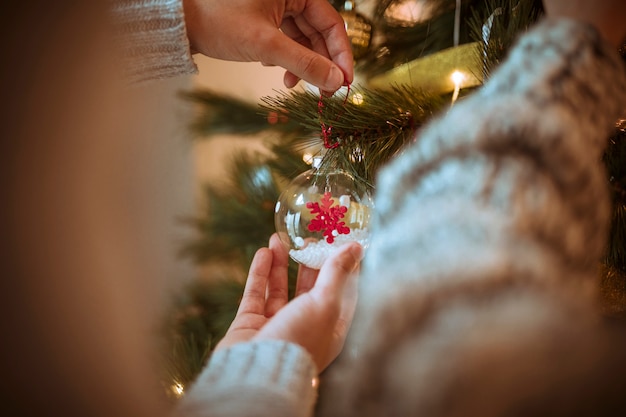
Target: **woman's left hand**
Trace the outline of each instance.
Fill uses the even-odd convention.
[[[225,348],[239,342],[273,339],[286,341],[300,345],[311,354],[320,372],[328,366],[341,351],[355,310],[357,297],[356,278],[362,254],[362,247],[357,243],[351,243],[343,246],[325,262],[319,271],[302,266],[299,270],[295,298],[288,303],[287,274],[288,252],[275,233],[270,240],[269,248],[263,248],[258,251],[253,259],[242,299],[236,316],[225,336],[217,345],[216,350]]]

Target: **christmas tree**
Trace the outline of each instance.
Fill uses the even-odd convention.
[[[266,246],[270,235],[276,231],[275,207],[281,193],[296,176],[311,169],[312,160],[319,161],[318,169],[343,172],[355,182],[360,193],[374,193],[377,170],[412,141],[416,131],[436,114],[444,111],[480,86],[504,58],[516,38],[530,27],[542,14],[541,0],[378,0],[356,5],[354,1],[330,1],[344,18],[354,54],[357,79],[355,85],[329,98],[307,89],[259,99],[258,103],[245,102],[204,90],[182,93],[183,98],[197,103],[199,113],[191,128],[197,137],[207,139],[220,132],[240,135],[265,133],[263,142],[270,156],[243,154],[233,164],[231,175],[235,186],[226,192],[208,183],[205,188],[207,213],[187,220],[185,226],[194,228],[198,236],[182,248],[181,254],[199,263],[238,265],[234,272],[196,281],[179,296],[165,325],[166,388],[178,396],[196,376],[234,317],[252,256],[259,247]],[[603,296],[606,315],[626,319],[626,133],[626,120],[617,121],[614,135],[610,139],[602,163],[606,166],[614,207],[613,221],[605,259],[599,269],[598,284]],[[317,229],[331,242],[341,234],[343,217],[352,203],[334,205],[329,195],[311,206],[311,213],[334,213],[332,228],[325,223]],[[293,287],[297,266],[294,261],[290,266],[290,280]]]

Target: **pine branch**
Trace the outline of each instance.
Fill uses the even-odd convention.
[[[176,299],[164,322],[163,335],[162,359],[164,363],[163,370],[163,380],[166,393],[175,398],[176,394],[171,391],[176,386],[186,387],[193,382],[204,366],[216,344],[223,337],[235,316],[244,285],[241,277],[223,277],[209,282],[196,281],[186,288]]]
[[[303,159],[303,154],[308,151],[312,155],[319,154],[321,146],[317,137],[309,138],[298,135],[284,135],[268,145],[273,157],[266,161],[268,168],[276,175],[276,179],[279,185],[285,185],[298,175],[305,171],[309,170],[310,166]]]
[[[232,186],[226,191],[209,184],[205,189],[207,204],[206,212],[202,216],[185,220],[186,224],[197,230],[198,237],[183,247],[181,255],[192,259],[197,263],[212,261],[222,261],[237,262],[246,268],[258,248],[267,244],[270,235],[274,232],[273,214],[274,204],[280,194],[270,169],[256,156],[241,155],[233,164],[232,175]]]
[[[320,98],[311,92],[301,92],[283,93],[275,97],[264,97],[262,106],[266,111],[283,112],[303,128],[304,139],[309,146],[316,141],[321,145],[324,141],[321,125],[330,128],[326,138],[330,144],[340,144],[336,149],[327,149],[322,165],[327,168],[331,167],[344,169],[373,186],[376,171],[399,152],[413,137],[415,130],[442,108],[442,103],[440,98],[429,96],[410,86],[397,86],[389,90],[382,91],[356,87],[347,99],[338,95],[322,100],[323,107],[319,108]],[[362,98],[362,103],[358,104],[357,98]]]
[[[484,62],[483,79],[487,80],[494,69],[504,61],[509,51],[520,34],[527,31],[543,14],[542,0],[484,0],[485,4],[483,8],[475,9],[469,22],[470,34],[474,41],[478,41],[482,45],[481,52],[481,58]],[[486,28],[487,33],[483,32]]]
[[[241,100],[207,90],[197,90],[179,93],[181,97],[197,104],[198,112],[189,129],[199,137],[208,137],[219,133],[248,135],[270,130],[286,132],[294,132],[298,127],[289,123],[286,119],[277,114],[260,114],[257,104],[251,104]]]

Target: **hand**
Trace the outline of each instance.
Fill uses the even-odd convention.
[[[570,18],[591,24],[601,33],[604,38],[618,48],[626,38],[626,1],[622,0],[598,0],[594,1],[584,0],[544,0],[544,5],[547,15],[553,17],[565,17]]]
[[[283,340],[300,345],[311,354],[320,372],[328,366],[341,351],[356,307],[356,276],[363,249],[356,243],[345,244],[325,262],[319,271],[302,266],[299,270],[295,298],[289,303],[287,297],[287,277],[288,253],[276,234],[270,238],[269,248],[262,248],[256,253],[251,265],[243,296],[236,316],[225,336],[216,347],[216,351],[236,343],[254,340]]]
[[[319,87],[322,91],[331,93],[353,80],[353,58],[343,19],[327,0],[183,0],[187,30],[193,51],[215,58],[236,61],[257,61],[267,65],[277,65],[287,69],[284,79],[285,86],[292,88],[301,78]]]

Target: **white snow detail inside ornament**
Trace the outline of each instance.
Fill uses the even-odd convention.
[[[314,269],[320,269],[325,260],[340,246],[346,243],[355,241],[365,248],[369,240],[369,232],[367,228],[365,229],[353,229],[351,235],[340,235],[335,238],[333,245],[324,240],[310,243],[301,249],[291,249],[289,253],[292,258],[297,262]]]
[[[290,255],[295,261],[312,268],[319,269],[327,257],[340,246],[351,241],[356,241],[366,248],[369,241],[368,227],[373,208],[373,202],[365,185],[343,170],[322,170],[316,167],[297,177],[283,192],[278,199],[275,210],[275,221],[276,229],[281,240],[290,251]]]

